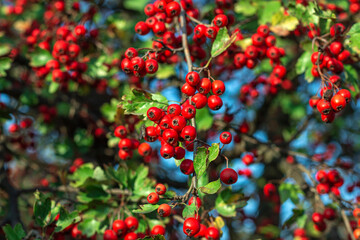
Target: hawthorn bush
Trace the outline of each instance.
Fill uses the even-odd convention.
[[[237,1],[229,0],[135,0],[58,0],[50,1],[28,0],[0,0],[0,211],[1,239],[102,239],[106,240],[125,239],[297,239],[360,239],[360,185],[359,166],[360,146],[359,107],[355,104],[359,96],[360,0]]]

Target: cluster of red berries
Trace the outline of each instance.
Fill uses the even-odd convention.
[[[147,74],[153,74],[157,72],[158,68],[158,63],[157,58],[159,53],[157,52],[152,52],[143,57],[138,56],[138,52],[135,48],[129,47],[125,52],[125,57],[121,62],[121,68],[124,72],[128,74],[132,74],[136,77],[143,77]],[[146,60],[143,59],[145,58]]]
[[[119,126],[114,129],[114,135],[119,138],[120,138],[118,145],[119,149],[118,155],[121,160],[128,160],[132,158],[133,154],[133,150],[137,149],[139,154],[143,157],[146,158],[150,157],[152,150],[151,146],[147,143],[140,143],[137,139],[133,138],[128,138],[128,131],[126,127],[122,125]]]
[[[329,46],[319,52],[314,52],[311,57],[311,60],[313,64],[312,73],[314,77],[321,77],[323,81],[321,90],[320,91],[321,100],[318,96],[312,97],[309,101],[309,105],[314,108],[317,107],[317,109],[321,114],[321,118],[324,122],[329,123],[333,122],[335,118],[335,113],[342,111],[351,100],[351,93],[346,89],[341,89],[342,82],[340,77],[336,75],[328,76],[324,75],[324,72],[331,71],[332,73],[339,74],[344,70],[343,63],[351,63],[350,54],[349,50],[344,50],[341,41],[341,37],[345,30],[344,25],[337,23],[330,28],[330,36],[336,39]]]
[[[200,74],[194,71],[192,71],[187,74],[185,80],[187,81],[183,85],[181,89],[182,93],[186,94],[187,96],[191,97],[191,102],[198,110],[208,105],[209,108],[213,110],[218,110],[222,107],[223,103],[222,99],[219,96],[225,92],[225,84],[220,80],[216,80],[212,82],[209,78],[200,78]],[[207,96],[210,92],[210,90],[212,94],[208,97]],[[198,91],[198,93],[195,92]]]
[[[183,231],[188,237],[201,238],[205,237],[208,240],[216,240],[220,239],[220,232],[216,227],[212,227],[212,226],[207,228],[205,225],[201,224],[200,223],[198,219],[194,217],[189,217],[185,219],[183,226]]]
[[[258,63],[260,61],[266,58],[270,59],[270,64],[274,67],[273,71],[271,75],[271,81],[272,85],[277,85],[281,84],[282,80],[286,74],[286,67],[282,66],[280,61],[281,57],[285,56],[285,51],[283,48],[279,48],[275,46],[276,42],[276,37],[269,34],[271,33],[269,27],[266,25],[261,25],[257,28],[257,32],[252,35],[252,44],[248,46],[241,53],[237,53],[234,57],[234,65],[238,68],[242,68],[245,66],[250,69],[253,69]]]
[[[81,158],[76,158],[72,164],[69,168],[69,172],[72,173],[74,173],[80,166],[84,164],[84,160]]]
[[[32,128],[33,120],[29,118],[25,118],[21,120],[20,120],[19,124],[15,123],[10,124],[9,128],[8,126],[8,131],[10,135],[10,140],[8,141],[14,145],[14,146],[20,150],[25,150],[28,148],[34,149],[35,147],[35,142],[34,140],[35,134]]]
[[[333,169],[327,172],[323,170],[319,170],[316,174],[315,178],[319,183],[316,188],[318,193],[321,194],[326,194],[330,192],[331,191],[334,195],[338,197],[340,196],[340,192],[339,187],[343,186],[344,180],[336,169]]]
[[[326,230],[326,225],[327,227],[325,220],[333,221],[336,217],[336,211],[332,208],[328,208],[330,207],[326,208],[325,208],[323,213],[315,212],[312,215],[312,220],[314,224],[314,228],[317,230],[322,232]]]
[[[360,239],[360,208],[356,207],[353,211],[353,215],[357,221],[357,223],[353,221],[350,222],[351,225],[353,229],[354,229],[353,234],[356,240]]]
[[[158,203],[160,198],[159,199],[159,195],[163,195],[165,194],[167,189],[166,189],[165,185],[158,183],[160,184],[157,184],[155,188],[155,192],[150,193],[147,198],[147,201],[151,204],[156,204]]]
[[[149,142],[153,142],[157,140],[161,142],[160,154],[163,158],[168,159],[173,157],[178,160],[184,159],[185,154],[185,150],[183,147],[179,146],[180,142],[184,144],[185,148],[189,151],[193,151],[194,147],[193,141],[196,137],[196,130],[192,125],[187,125],[191,119],[195,117],[196,112],[196,108],[188,103],[190,102],[187,101],[181,105],[177,104],[172,104],[168,106],[166,110],[155,107],[148,108],[147,117],[156,124],[153,126],[148,126],[145,131],[145,140]],[[182,163],[181,170],[185,173],[191,174],[193,171],[192,160],[184,160]],[[190,168],[184,168],[186,164]]]
[[[56,107],[52,107],[44,105],[40,105],[38,108],[38,110],[41,115],[43,122],[48,124],[52,123],[52,121],[57,115],[57,111]]]
[[[302,228],[296,228],[293,233],[294,239],[295,240],[309,240],[309,239],[306,235],[306,230]]]

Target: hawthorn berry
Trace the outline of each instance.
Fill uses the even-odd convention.
[[[220,233],[218,229],[214,227],[210,227],[208,228],[207,228],[205,236],[207,240],[218,240],[220,237]]]
[[[154,204],[158,203],[159,199],[159,195],[155,192],[153,192],[149,194],[147,198],[147,200],[150,204]]]
[[[253,163],[254,161],[254,156],[250,154],[245,154],[242,159],[242,161],[245,165],[249,165]]]
[[[141,143],[138,147],[138,151],[141,156],[145,157],[150,155],[152,151],[152,150],[151,146],[147,143]]]
[[[193,161],[189,159],[186,159],[182,161],[180,165],[180,169],[183,174],[188,175],[192,174],[194,171]]]
[[[221,181],[226,184],[229,185],[236,183],[238,179],[238,175],[235,170],[234,170],[230,168],[225,168],[225,169],[221,171],[220,176]]]
[[[166,217],[170,215],[171,213],[171,207],[167,204],[161,204],[158,209],[157,211],[160,216],[162,217]]]
[[[103,238],[105,240],[117,240],[117,236],[115,232],[116,231],[114,231],[110,229],[106,230],[105,230]]]
[[[232,134],[229,132],[223,132],[222,134],[221,132],[220,139],[221,143],[225,144],[229,144],[232,140]]]
[[[200,93],[196,93],[191,99],[192,104],[197,108],[195,109],[200,109],[206,106],[207,100],[208,100],[206,96]]]
[[[182,112],[181,106],[177,104],[172,104],[168,106],[167,110],[167,114],[171,116],[172,117],[180,115]]]
[[[120,236],[126,233],[127,231],[127,227],[126,223],[122,220],[115,220],[113,223],[112,228],[115,232],[116,234]]]
[[[269,198],[273,196],[277,191],[277,190],[275,185],[271,183],[266,183],[268,184],[265,184],[263,191],[265,196]]]
[[[150,232],[152,236],[160,235],[164,235],[166,231],[165,230],[164,226],[160,225],[155,225],[151,230],[151,232]]]
[[[182,116],[186,119],[188,120],[194,118],[196,113],[196,108],[194,106],[190,105],[183,107],[181,111]]]
[[[124,240],[137,240],[138,238],[138,234],[134,232],[130,232],[125,235]]]
[[[162,110],[156,107],[150,107],[147,112],[147,118],[148,116],[149,120],[154,121],[159,121],[162,116]]]
[[[219,96],[220,95],[222,95],[225,91],[225,87],[224,83],[220,80],[214,80],[216,81],[212,82],[211,89],[212,87],[212,93]]]
[[[206,100],[208,100],[207,102],[210,109],[214,110],[218,110],[222,107],[223,103],[222,99],[218,96],[216,95],[212,95]]]
[[[166,189],[165,185],[164,185],[160,183],[159,183],[155,186],[155,190],[158,195],[163,195],[165,194],[167,189]]]
[[[194,196],[190,198],[188,202],[188,205],[191,205],[194,201],[195,198],[196,200],[196,207],[199,208],[202,206],[202,202],[200,198],[198,197],[194,197]]]
[[[183,231],[187,236],[191,237],[198,233],[200,230],[200,224],[197,219],[193,217],[186,218],[183,224]]]
[[[172,145],[166,143],[162,144],[162,145],[160,149],[160,154],[163,158],[168,159],[173,157],[174,155],[174,147]]]
[[[137,219],[134,217],[130,216],[126,218],[125,221],[126,226],[128,230],[128,231],[132,232],[136,231],[139,225],[139,223]]]

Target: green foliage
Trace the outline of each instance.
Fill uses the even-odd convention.
[[[85,129],[81,129],[77,128],[75,133],[74,140],[75,143],[78,148],[79,151],[83,153],[86,153],[91,146],[93,145],[94,139],[93,135],[90,133]]]
[[[292,209],[293,214],[290,218],[285,221],[284,226],[289,227],[294,223],[298,221],[298,220],[303,218],[303,215],[306,215],[304,210],[302,209],[298,209],[294,208],[296,209]],[[302,226],[297,226],[300,227]]]
[[[305,74],[304,76],[306,81],[311,82],[315,79],[314,78],[311,72],[313,65],[311,61],[311,58],[312,52],[307,51],[303,53],[297,61],[295,71],[296,69],[296,74],[300,74],[299,75],[306,73]]]
[[[271,224],[267,224],[269,225],[262,226],[259,230],[260,233],[264,235],[271,236],[273,237],[271,238],[275,238],[279,237],[280,233],[280,231],[279,227],[276,226]]]
[[[6,72],[5,71],[9,69],[10,69],[12,61],[10,58],[6,57],[2,58],[0,58],[0,77],[5,76],[6,76]]]
[[[131,212],[136,213],[144,213],[142,214],[150,213],[157,210],[160,205],[156,204],[152,205],[154,204],[145,204],[140,206],[140,209],[136,209]]]
[[[220,188],[221,188],[221,183],[219,178],[218,180],[211,182],[204,186],[199,188],[199,189],[202,193],[209,194],[213,194],[217,193]]]
[[[6,239],[11,240],[21,240],[27,235],[19,222],[18,225],[17,223],[13,229],[10,224],[8,224],[2,227],[3,230],[5,234],[6,238]]]
[[[219,214],[225,217],[235,217],[236,215],[236,209],[239,208],[246,206],[247,202],[247,200],[245,199],[243,194],[238,193],[234,193],[228,188],[224,190],[217,196],[215,203],[215,208]]]
[[[40,48],[36,48],[33,52],[29,54],[30,58],[30,65],[33,67],[40,67],[45,65],[49,60],[53,59],[53,58],[50,52],[46,50]]]
[[[107,66],[104,65],[107,58],[106,54],[102,55],[98,58],[91,58],[90,62],[88,64],[88,68],[86,72],[86,74],[93,78],[101,78],[108,77],[108,70]]]
[[[182,217],[186,219],[187,218],[195,215],[195,214],[197,210],[196,204],[195,206],[196,201],[193,201],[191,205],[186,205],[184,209],[183,208]]]
[[[201,108],[203,109],[198,109],[197,108],[195,117],[197,129],[199,131],[205,131],[209,129],[210,129],[213,123],[213,117],[210,113],[208,109],[209,108]]]
[[[355,23],[351,28],[347,34],[349,37],[349,45],[355,52],[360,53],[360,23]]]
[[[213,43],[211,50],[211,58],[214,58],[218,56],[226,50],[232,43],[236,38],[236,34],[230,37],[228,33],[228,32],[227,28],[220,28],[218,32],[216,38]]]
[[[214,143],[208,149],[205,147],[198,147],[197,150],[196,155],[194,159],[194,169],[198,177],[201,177],[205,172],[211,161],[215,160],[219,154],[220,151],[218,143]]]
[[[258,12],[259,18],[258,20],[259,24],[265,24],[270,22],[272,18],[273,15],[279,10],[281,6],[281,2],[279,1],[257,1],[256,4],[258,4]]]
[[[46,221],[48,216],[49,216],[51,209],[51,202],[50,198],[45,195],[44,194],[37,191],[34,195],[35,195],[35,200],[33,209],[34,213],[35,220],[36,224],[43,228],[45,226],[50,223]]]
[[[110,101],[110,103],[106,103],[101,106],[100,109],[101,112],[104,117],[110,122],[114,122],[115,117],[117,109],[118,100],[114,98],[113,97]]]
[[[136,89],[132,89],[131,91],[125,93],[125,94],[119,104],[119,105],[123,110],[124,108],[125,114],[143,115],[142,116],[146,117],[147,110],[151,107],[154,107],[163,108],[167,106],[168,102],[166,98],[160,94],[154,94],[147,92],[143,90]]]
[[[303,191],[301,190],[299,185],[295,184],[287,183],[283,183],[279,186],[279,190],[280,198],[282,203],[289,199],[295,204],[298,204],[299,202],[299,195],[304,195]]]
[[[56,221],[56,226],[55,230],[56,232],[60,232],[64,230],[67,227],[80,221],[81,219],[78,212],[76,211],[74,211],[70,213],[63,208],[61,207],[60,209],[59,218],[57,222]]]
[[[83,234],[87,236],[87,237],[91,237],[92,236],[96,233],[100,232],[100,230],[101,222],[97,221],[96,219],[88,218],[89,219],[85,219],[78,224],[78,228],[82,233]]]

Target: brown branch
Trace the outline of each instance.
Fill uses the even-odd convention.
[[[351,240],[356,240],[353,234],[353,232],[348,218],[344,210],[341,210],[341,215],[345,225],[345,227],[347,231],[350,236]]]

